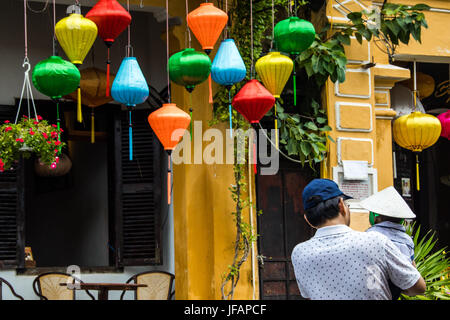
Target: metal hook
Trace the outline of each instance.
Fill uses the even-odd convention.
[[[134,55],[134,50],[132,46],[130,45],[126,45],[125,48],[126,52],[126,56],[129,57],[133,57]]]
[[[31,66],[27,57],[26,59],[25,57],[22,67],[27,68],[25,71],[25,73],[29,73],[29,72],[31,68]]]

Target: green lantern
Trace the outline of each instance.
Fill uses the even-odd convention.
[[[65,60],[58,56],[52,56],[40,62],[34,68],[32,75],[32,81],[36,89],[43,94],[55,100],[60,98],[73,92],[78,88],[81,76],[79,71],[75,65]]]
[[[311,46],[315,38],[315,30],[313,24],[310,22],[294,16],[287,19],[281,21],[275,26],[274,31],[274,41],[279,51],[293,55],[298,55]]]
[[[274,42],[279,51],[295,56],[301,54],[305,50],[309,48],[315,39],[315,30],[313,24],[310,22],[299,18],[295,16],[293,16],[281,21],[274,27]],[[296,74],[295,65],[294,65],[293,78],[294,100],[294,106],[296,106]],[[295,57],[294,58],[294,62],[295,64]]]
[[[51,56],[49,58],[39,62],[34,68],[32,75],[32,81],[35,87],[38,91],[56,101],[57,111],[57,117],[58,139],[59,140],[60,125],[59,108],[58,100],[63,96],[67,95],[77,90],[80,82],[81,75],[77,67],[72,63],[65,60],[58,56]]]
[[[205,53],[196,51],[192,48],[188,48],[172,55],[169,60],[169,76],[172,82],[185,87],[188,92],[192,92],[196,85],[200,84],[207,79],[211,71],[211,66],[212,64],[210,58]]]

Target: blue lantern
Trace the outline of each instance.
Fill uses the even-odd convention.
[[[115,101],[119,102],[127,106],[129,110],[129,159],[133,161],[132,134],[132,121],[131,115],[132,107],[134,107],[138,104],[145,102],[149,94],[149,88],[143,74],[135,57],[125,57],[122,62],[112,85],[111,90],[111,95]]]
[[[214,59],[211,70],[211,78],[218,84],[228,87],[229,91],[229,108],[230,130],[230,134],[232,137],[232,117],[231,94],[231,86],[241,81],[245,78],[247,71],[243,60],[233,39],[224,39],[222,42]]]

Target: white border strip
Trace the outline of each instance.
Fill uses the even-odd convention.
[[[346,94],[340,93],[339,90],[339,86],[340,82],[338,81],[335,82],[335,96],[342,97],[358,98],[363,99],[369,99],[371,98],[372,88],[371,73],[370,68],[368,69],[363,69],[361,68],[357,69],[353,69],[347,68],[345,73],[349,72],[362,73],[367,73],[369,77],[368,76],[369,88],[369,94],[367,95]]]
[[[365,103],[343,102],[337,102],[335,103],[336,121],[336,129],[340,131],[355,132],[372,132],[373,128],[373,119],[372,112],[373,114],[372,106],[371,104]],[[370,128],[368,129],[356,128],[345,128],[341,127],[340,107],[343,105],[346,106],[355,106],[365,108],[369,108],[370,120]]]
[[[371,156],[372,160],[369,164],[370,167],[373,167],[374,163],[374,146],[373,141],[372,139],[364,138],[358,138],[342,137],[338,137],[337,140],[337,150],[338,164],[341,165],[342,165],[342,148],[341,144],[343,140],[358,141],[366,141],[371,143]],[[361,159],[351,159],[354,160],[363,160]]]

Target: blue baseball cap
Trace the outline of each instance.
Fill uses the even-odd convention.
[[[305,187],[302,194],[303,206],[305,210],[309,209],[317,205],[321,202],[325,201],[338,196],[342,196],[344,200],[353,198],[347,195],[346,195],[340,190],[338,186],[334,181],[327,179],[314,179]]]

